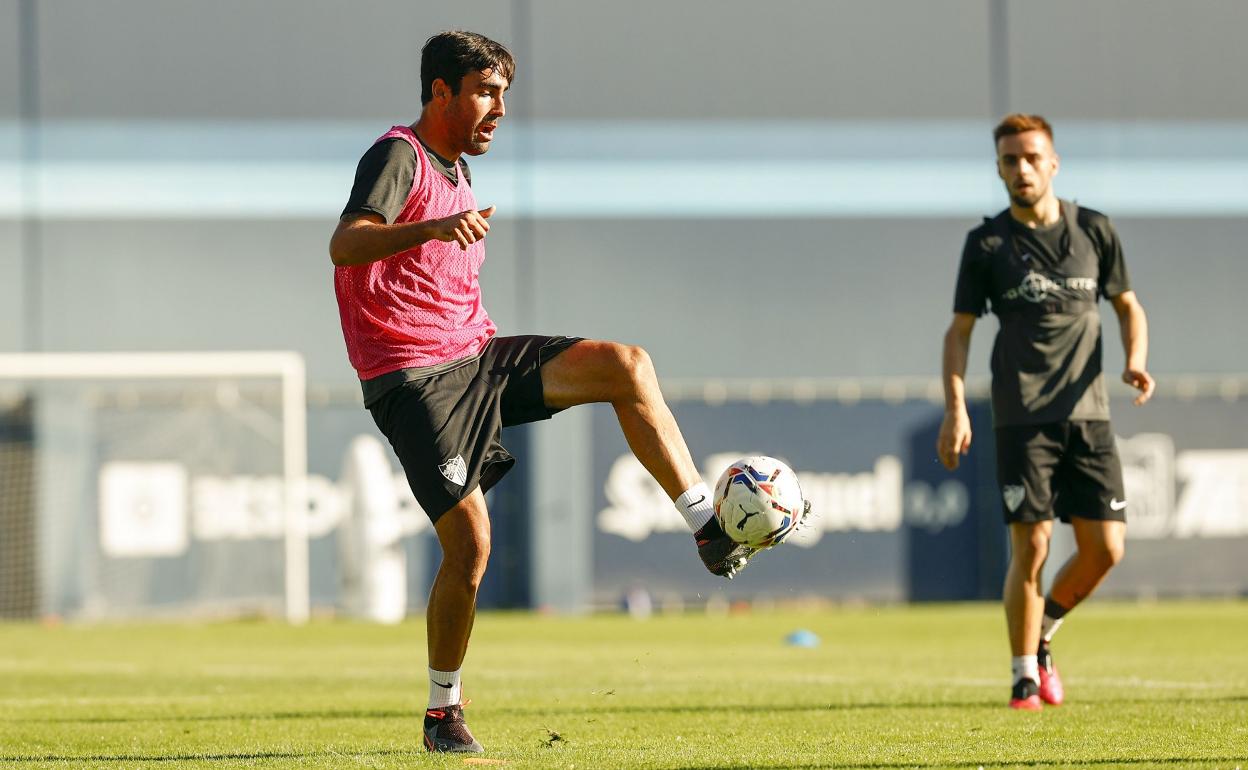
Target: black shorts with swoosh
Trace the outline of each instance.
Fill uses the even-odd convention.
[[[571,337],[519,336],[491,338],[479,356],[445,372],[405,382],[388,390],[368,406],[375,423],[389,441],[402,466],[410,487],[423,510],[434,521],[478,487],[487,492],[516,462],[500,441],[502,428],[547,419],[556,412],[545,405],[540,366],[582,338]]]
[[[1068,523],[1074,517],[1097,520],[1125,521],[1127,504],[1121,466],[1110,421],[1090,420],[1000,427],[996,429],[997,475],[1001,491],[1005,522],[1037,522],[1057,518]]]

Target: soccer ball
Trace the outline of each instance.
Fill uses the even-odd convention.
[[[805,504],[796,475],[786,464],[774,458],[763,456],[753,456],[734,461],[722,474],[716,484],[713,500],[714,512],[723,530],[736,542],[758,549],[767,548],[779,543],[791,533],[802,519]]]

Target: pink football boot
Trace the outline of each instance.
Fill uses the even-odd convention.
[[[1064,689],[1047,642],[1041,642],[1037,655],[1039,667],[1039,682],[1038,695],[1044,702],[1054,706],[1060,706],[1064,699]]]

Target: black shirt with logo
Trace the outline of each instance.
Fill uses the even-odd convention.
[[[1102,371],[1102,337],[1097,302],[1101,297],[1112,298],[1130,289],[1120,242],[1107,216],[1062,200],[1060,221],[1046,228],[1030,228],[1012,218],[1007,209],[969,233],[962,257],[955,291],[954,312],[982,315],[991,310],[1001,321],[992,354],[992,399],[994,426],[1043,424],[1071,420],[1109,420],[1108,399]]]

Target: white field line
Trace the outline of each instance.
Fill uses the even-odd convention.
[[[1237,681],[1222,682],[1159,680],[1134,677],[1081,677],[1072,679],[1067,677],[1068,683],[1105,687],[1140,688],[1161,690],[1222,691],[1248,690],[1248,681]],[[808,672],[795,672],[789,675],[768,675],[771,679],[796,684],[863,685],[878,686],[888,681],[882,676],[849,676],[812,674]],[[952,677],[924,677],[923,684],[933,686],[978,687],[1000,687],[1006,676],[992,678]],[[695,678],[656,672],[652,682],[657,686],[670,686],[674,683],[694,682]],[[638,679],[642,688],[649,688],[651,684],[645,672],[640,672]],[[897,683],[898,688],[913,689],[913,682],[904,685]],[[638,689],[634,684],[627,689]]]
[[[1064,677],[1068,682],[1076,682],[1082,685],[1169,690],[1195,690],[1214,691],[1248,689],[1248,682],[1215,682],[1193,681],[1154,680],[1135,677],[1080,677],[1076,679]],[[925,678],[923,682],[945,685],[975,687],[985,686],[998,687],[1006,677],[998,678]]]
[[[153,667],[133,663],[113,662],[93,662],[89,663],[77,662],[50,662],[45,665],[37,664],[25,660],[7,659],[0,659],[0,671],[11,671],[26,674],[38,672],[63,673],[91,673],[124,674],[151,673]]]
[[[67,698],[45,697],[19,698],[0,698],[0,707],[22,708],[48,706],[144,705],[151,704],[164,706],[181,703],[207,702],[219,699],[219,695],[148,695],[144,696],[94,696]],[[1136,678],[1098,678],[1079,678],[1081,684],[1181,691],[1223,691],[1248,688],[1244,684],[1155,680]],[[1002,678],[930,678],[923,681],[935,685],[975,687],[1001,687]],[[808,683],[845,684],[876,683],[878,679],[811,675],[790,677]],[[617,688],[618,694],[623,696],[662,689],[672,690],[671,678],[664,682],[635,683],[625,688]],[[573,692],[582,688],[556,687],[559,692]],[[525,678],[535,679],[540,677],[531,675]],[[601,694],[597,689],[589,694]]]
[[[207,702],[220,699],[218,695],[153,695],[141,696],[133,695],[131,696],[91,696],[67,698],[63,697],[0,698],[0,707],[12,707],[61,706],[134,705],[151,704],[162,706],[180,703]]]
[[[211,664],[189,665],[176,661],[156,665],[118,662],[58,662],[35,666],[29,661],[0,659],[0,672],[45,673],[167,675],[247,678],[251,677],[299,679],[325,676],[325,668],[308,666],[300,667],[254,664]],[[335,676],[352,677],[392,677],[410,670],[413,676],[422,675],[414,658],[411,666],[371,667],[346,667],[333,669],[330,673]]]

